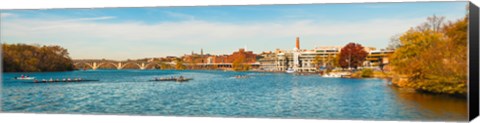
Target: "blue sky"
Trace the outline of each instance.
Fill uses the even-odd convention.
[[[166,7],[140,8],[108,8],[86,9],[55,9],[33,10],[1,10],[0,42],[54,45],[59,45],[68,49],[73,59],[102,58],[119,60],[149,57],[161,57],[171,55],[179,56],[194,51],[198,53],[202,47],[205,52],[215,54],[227,54],[244,47],[257,53],[264,51],[269,51],[277,49],[293,49],[295,37],[299,36],[302,48],[311,49],[317,46],[342,46],[350,42],[356,42],[368,47],[385,48],[393,35],[400,34],[421,23],[429,16],[435,15],[440,16],[445,16],[447,20],[458,20],[467,14],[465,8],[468,2],[420,2],[416,3],[375,3],[353,4],[326,4],[292,5],[233,6]]]

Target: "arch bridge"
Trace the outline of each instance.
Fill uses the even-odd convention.
[[[114,66],[117,70],[121,70],[125,68],[128,65],[132,65],[139,69],[144,70],[150,67],[158,66],[163,67],[163,65],[174,66],[177,64],[174,62],[151,62],[131,61],[118,61],[94,60],[74,60],[74,65],[78,68],[85,68],[95,70],[99,69],[100,67],[109,65]],[[199,63],[193,64],[187,63],[183,63],[183,65],[188,66],[196,66],[202,68],[212,67],[213,66],[220,69],[225,69],[232,68],[232,63]],[[261,65],[258,63],[248,63],[253,67],[258,67]]]
[[[96,70],[101,67],[103,66],[110,65],[114,66],[115,68],[119,70],[124,69],[127,65],[131,65],[135,66],[139,69],[143,70],[153,66],[160,66],[161,64],[172,65],[175,63],[166,62],[168,63],[160,62],[125,62],[107,61],[74,61],[74,66],[78,67],[82,66],[90,68],[88,69]]]

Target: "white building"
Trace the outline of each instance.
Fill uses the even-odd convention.
[[[330,46],[316,47],[312,50],[300,49],[300,42],[298,36],[296,42],[296,47],[291,50],[282,50],[278,49],[273,52],[262,53],[263,58],[259,60],[260,62],[260,69],[268,71],[285,71],[290,68],[297,72],[316,72],[323,69],[329,68],[329,67],[333,69],[335,61],[335,59],[340,52],[342,46]],[[369,52],[369,57],[366,59],[371,59],[374,57],[378,60],[376,56],[377,53],[374,47],[365,47],[365,51]],[[368,60],[365,62],[374,62]],[[384,53],[382,51],[382,56]]]
[[[280,50],[278,49],[274,52],[276,60],[275,63],[275,67],[276,71],[285,71],[289,69],[293,69],[294,71],[301,72],[317,72],[320,68],[324,68],[329,65],[333,66],[334,59],[339,52],[340,52],[341,46],[325,47],[317,47],[312,50],[306,50],[300,48],[300,42],[297,36],[296,43],[296,47],[292,50]]]

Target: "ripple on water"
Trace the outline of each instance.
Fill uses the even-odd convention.
[[[135,70],[100,70],[98,71],[85,71],[42,73],[34,73],[30,74],[40,79],[70,77],[77,77],[100,80],[99,82],[77,83],[60,83],[38,84],[25,83],[5,78],[11,78],[22,73],[7,73],[3,75],[2,102],[2,110],[9,112],[34,112],[57,113],[131,114],[154,115],[203,116],[258,117],[306,118],[327,119],[362,119],[395,120],[467,120],[466,101],[443,96],[434,96],[407,92],[387,86],[383,80],[375,79],[354,79],[322,78],[318,76],[295,76],[290,74],[278,73],[240,72],[206,71],[191,71],[147,70],[143,71]],[[181,75],[195,80],[185,83],[163,82],[148,82],[154,78],[177,76]],[[246,75],[250,78],[236,79],[235,75]],[[440,109],[435,107],[446,107]]]

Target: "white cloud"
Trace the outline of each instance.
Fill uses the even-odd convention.
[[[176,18],[183,20],[191,20],[189,21],[195,20],[195,17],[191,15],[180,13],[165,11],[161,12],[165,14],[168,16]]]
[[[382,49],[387,44],[391,36],[406,31],[408,28],[416,25],[423,21],[423,18],[402,20],[376,20],[357,22],[315,22],[306,20],[289,23],[277,23],[269,22],[246,24],[220,23],[201,21],[194,21],[168,22],[153,24],[147,24],[136,22],[112,23],[97,23],[89,20],[111,19],[114,17],[100,17],[96,18],[86,18],[74,19],[67,21],[50,21],[40,20],[18,19],[14,21],[5,21],[1,26],[2,33],[1,41],[12,43],[25,43],[56,44],[68,48],[73,58],[98,58],[121,59],[165,56],[168,55],[179,55],[203,48],[215,54],[226,53],[230,53],[239,48],[248,45],[248,48],[257,52],[269,50],[274,50],[275,48],[290,49],[293,45],[294,37],[301,36],[302,44],[305,48],[313,48],[313,45],[344,45],[349,42],[358,42],[370,46],[375,46]]]
[[[116,17],[110,16],[104,16],[100,17],[86,18],[81,18],[66,20],[62,20],[65,21],[70,21],[68,22],[77,21],[89,21],[104,20],[113,19]]]

